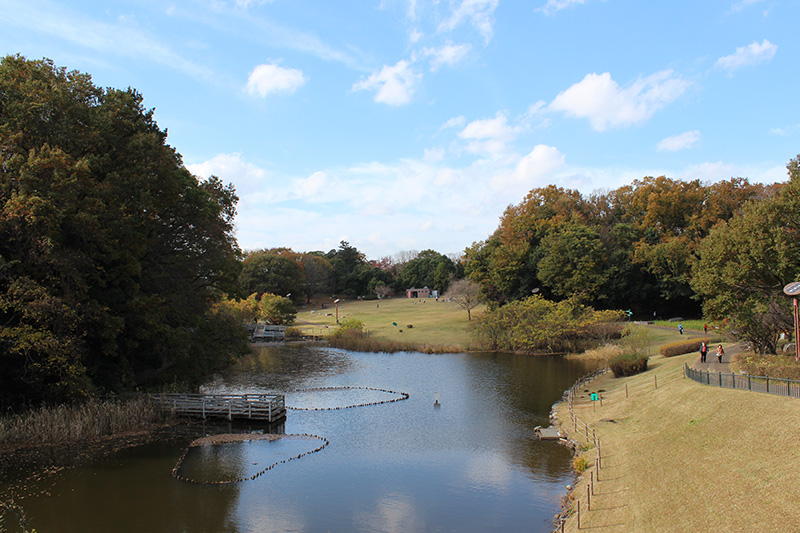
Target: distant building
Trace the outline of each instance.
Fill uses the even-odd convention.
[[[414,288],[407,289],[407,298],[431,298],[431,288],[425,287],[420,289]]]

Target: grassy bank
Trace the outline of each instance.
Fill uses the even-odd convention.
[[[340,321],[345,318],[353,318],[362,321],[373,340],[394,342],[406,346],[446,347],[456,350],[468,349],[471,343],[467,313],[455,303],[432,299],[418,299],[394,298],[380,301],[344,301],[339,303],[338,314]],[[317,305],[300,308],[297,316],[296,327],[309,334],[327,335],[336,328],[336,306],[331,302],[327,302],[327,308],[322,309]],[[472,311],[474,317],[484,311],[482,307]]]
[[[90,400],[80,405],[63,405],[43,407],[20,414],[0,418],[0,450],[8,451],[14,449],[57,444],[87,442],[110,436],[114,436],[148,429],[162,422],[163,418],[157,406],[145,396],[122,401]]]
[[[652,355],[648,372],[635,376],[616,379],[608,373],[581,388],[581,396],[575,404],[575,413],[597,433],[602,457],[599,481],[595,481],[590,512],[586,510],[586,486],[596,471],[594,466],[585,472],[572,494],[582,500],[582,527],[598,531],[770,531],[795,527],[798,516],[794,503],[800,495],[800,481],[793,470],[798,456],[795,431],[791,429],[800,414],[800,400],[751,392],[724,389],[703,385],[682,377],[682,364],[695,362],[697,353],[669,358]],[[566,404],[558,405],[558,417],[576,441],[587,444],[587,439],[573,430]],[[603,403],[589,401],[589,393],[603,391]],[[583,452],[590,465],[594,465],[595,449]],[[572,518],[566,530],[575,530],[576,524]],[[652,344],[652,353],[657,353],[659,340]]]

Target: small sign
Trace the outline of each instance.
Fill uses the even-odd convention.
[[[591,400],[594,401],[598,401],[599,398],[597,393],[591,393]]]
[[[793,282],[786,285],[783,290],[786,295],[792,296],[796,296],[800,294],[800,282]]]

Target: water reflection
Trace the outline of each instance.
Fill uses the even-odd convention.
[[[32,496],[23,502],[32,526],[40,531],[217,531],[234,532],[257,531],[547,531],[565,486],[572,480],[569,451],[557,444],[535,440],[533,427],[547,424],[550,407],[586,368],[557,358],[539,358],[500,354],[368,354],[300,347],[263,350],[234,370],[216,378],[205,387],[210,392],[290,392],[298,389],[341,387],[341,392],[309,390],[293,399],[303,405],[324,407],[360,404],[386,397],[387,393],[357,387],[408,392],[408,400],[334,410],[291,410],[283,426],[196,425],[189,435],[179,435],[75,465],[50,479],[49,495]],[[239,431],[273,432],[320,435],[331,444],[318,452],[277,466],[256,479],[231,485],[200,485],[178,481],[169,474],[188,446],[196,437]],[[245,478],[286,457],[298,456],[317,443],[282,438],[276,441],[238,442],[188,451],[183,471],[200,480]],[[435,392],[439,394],[440,407],[433,406]]]

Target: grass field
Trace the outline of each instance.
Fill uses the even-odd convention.
[[[442,300],[395,298],[380,301],[374,300],[367,301],[361,300],[339,302],[338,315],[340,321],[348,317],[362,321],[372,337],[409,343],[443,346],[460,346],[467,350],[471,344],[467,312],[454,303]],[[336,306],[332,303],[327,303],[327,308],[321,309],[319,304],[299,308],[295,326],[305,332],[317,335],[327,335],[336,329]],[[472,310],[472,318],[483,312],[483,306]]]
[[[591,512],[586,510],[586,485],[593,475],[588,470],[577,484],[573,495],[583,498],[582,528],[598,531],[758,531],[797,530],[800,514],[795,503],[800,495],[800,482],[794,469],[800,454],[793,422],[800,417],[800,400],[703,385],[682,377],[682,365],[696,360],[697,353],[669,358],[651,355],[649,370],[641,375],[616,379],[608,373],[581,388],[583,397],[576,404],[576,415],[597,432],[603,457],[599,483],[595,481]],[[578,441],[587,441],[572,431],[566,404],[558,406],[559,419]],[[657,354],[660,341],[673,341],[676,334],[655,331],[659,338],[651,347],[652,353]],[[603,390],[603,405],[588,400],[588,392]],[[585,452],[588,460],[593,463],[596,450]],[[573,532],[577,526],[573,518],[566,529]]]

